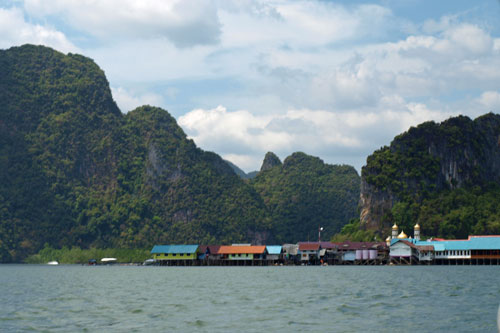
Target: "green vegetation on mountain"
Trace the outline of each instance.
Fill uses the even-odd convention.
[[[249,172],[248,174],[246,173],[236,165],[233,163],[227,160],[224,160],[240,178],[245,179],[250,179],[254,178],[257,174],[258,173],[257,171]]]
[[[388,234],[390,226],[395,223],[408,233],[415,223],[419,223],[425,235],[452,238],[464,238],[471,234],[500,234],[500,116],[490,113],[474,120],[461,116],[450,119],[440,124],[427,122],[396,137],[389,147],[384,147],[368,157],[367,164],[362,171],[361,210],[362,228],[377,231],[382,234]]]
[[[114,103],[105,75],[92,60],[78,55],[65,55],[45,47],[27,45],[0,51],[0,262],[18,261],[30,254],[35,253],[46,243],[53,247],[147,248],[156,243],[261,242],[268,234],[270,220],[262,200],[252,188],[238,177],[218,155],[198,149],[166,111],[151,107],[142,107],[123,115]]]
[[[258,243],[305,240],[310,236],[314,239],[319,225],[326,228],[325,238],[337,231],[354,215],[359,194],[359,177],[353,167],[325,165],[321,160],[299,153],[289,156],[283,165],[274,154],[268,154],[266,166],[255,181],[242,179],[235,173],[236,169],[214,153],[202,151],[189,139],[167,111],[146,105],[123,115],[114,102],[104,73],[90,58],[72,54],[65,55],[46,47],[27,45],[0,51],[0,262],[18,262],[28,257],[31,263],[60,258],[61,262],[85,261],[90,257],[105,255],[102,249],[114,249],[131,257],[137,252],[125,249],[147,249],[158,243],[220,243],[247,242]]]
[[[251,182],[256,191],[260,194],[271,215],[272,225],[271,230],[278,243],[303,241],[308,240],[317,241],[319,226],[324,227],[322,238],[326,240],[341,229],[343,225],[357,214],[357,205],[359,198],[360,177],[353,167],[344,165],[327,165],[321,159],[301,153],[295,153],[285,159],[283,165],[274,154],[268,153],[259,174]]]
[[[339,233],[335,234],[330,240],[332,242],[343,242],[347,241],[360,242],[364,242],[381,241],[380,237],[378,237],[374,231],[370,230],[362,230],[359,218],[356,218],[351,220],[348,224],[344,225]]]

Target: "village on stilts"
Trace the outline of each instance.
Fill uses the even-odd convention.
[[[151,251],[153,258],[149,260],[147,264],[163,266],[259,266],[282,265],[453,265],[500,265],[500,235],[480,236],[471,236],[463,240],[449,240],[438,238],[429,238],[421,241],[420,232],[420,227],[417,223],[414,227],[414,237],[409,237],[395,225],[392,228],[392,235],[388,237],[385,242],[327,242],[323,241],[313,242],[300,242],[296,244],[270,245],[237,244],[227,245],[155,245]]]

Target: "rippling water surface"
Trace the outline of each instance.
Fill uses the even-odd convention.
[[[192,267],[72,266],[0,265],[0,331],[48,331],[163,332],[167,331],[234,332],[294,331],[361,332],[409,331],[422,332],[497,332],[497,313],[500,301],[500,266],[359,267],[337,266],[323,267]]]

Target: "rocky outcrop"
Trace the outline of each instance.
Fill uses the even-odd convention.
[[[283,164],[282,163],[278,156],[271,152],[266,153],[266,154],[262,165],[260,171],[261,172],[268,170],[276,166],[280,166]]]
[[[381,231],[390,227],[392,207],[398,202],[409,198],[417,202],[423,200],[431,194],[447,189],[451,190],[469,186],[481,186],[491,182],[500,183],[500,115],[490,113],[473,120],[463,116],[451,118],[440,124],[429,122],[420,125],[396,137],[389,147],[385,147],[373,153],[367,160],[367,165],[362,168],[362,174],[360,200],[360,217],[362,226],[367,229]]]

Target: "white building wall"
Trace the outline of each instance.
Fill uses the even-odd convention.
[[[390,246],[390,256],[393,257],[411,257],[412,253],[412,248],[406,244],[405,244],[401,242],[398,242]]]
[[[438,259],[471,259],[471,251],[469,250],[447,250],[443,251],[436,251],[435,254],[435,258]]]

